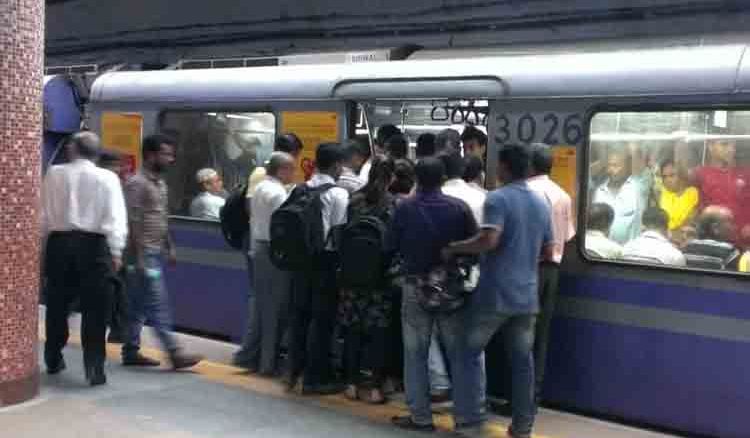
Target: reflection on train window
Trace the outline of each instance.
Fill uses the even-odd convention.
[[[711,111],[652,112],[606,112],[597,114],[591,119],[590,136],[587,223],[585,250],[589,257],[603,259],[617,259],[640,263],[729,271],[747,272],[750,258],[750,111]]]
[[[255,167],[262,164],[271,154],[275,135],[275,118],[272,113],[260,112],[214,112],[192,111],[166,111],[160,114],[159,130],[177,141],[177,162],[168,175],[169,192],[169,210],[171,215],[190,216],[205,219],[218,220],[217,213],[222,201],[230,190],[246,182],[248,177]]]

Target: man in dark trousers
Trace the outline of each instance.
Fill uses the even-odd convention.
[[[45,268],[47,279],[46,339],[44,356],[49,374],[57,374],[66,367],[62,351],[67,342],[69,333],[67,320],[70,305],[76,297],[80,298],[82,318],[81,332],[86,380],[93,386],[107,383],[104,372],[106,323],[110,313],[112,286],[111,280],[122,264],[121,257],[127,235],[127,221],[125,205],[119,179],[114,173],[98,167],[93,163],[99,152],[99,138],[89,131],[73,135],[66,147],[70,163],[50,167],[44,182],[43,227],[47,237],[45,260]]]

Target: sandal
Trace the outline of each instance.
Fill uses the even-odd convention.
[[[347,387],[344,393],[345,397],[350,400],[355,401],[359,399],[359,391],[356,385],[347,385]]]

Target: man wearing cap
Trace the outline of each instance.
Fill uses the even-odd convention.
[[[201,188],[201,192],[192,202],[190,206],[190,216],[198,218],[212,220],[219,220],[220,209],[225,205],[225,199],[219,195],[223,193],[223,181],[215,170],[210,168],[205,168],[198,171],[196,175],[196,180]]]

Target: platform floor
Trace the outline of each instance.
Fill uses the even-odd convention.
[[[179,334],[181,342],[191,350],[205,354],[209,359],[191,371],[175,373],[165,369],[139,369],[125,368],[119,365],[119,345],[108,345],[109,362],[107,366],[108,385],[92,388],[87,386],[83,377],[80,346],[73,329],[71,343],[65,352],[68,369],[56,377],[41,373],[41,396],[25,404],[0,409],[0,436],[4,438],[69,438],[108,437],[114,438],[285,437],[326,438],[427,436],[423,434],[402,432],[390,426],[389,417],[406,412],[404,404],[397,400],[383,406],[372,406],[351,402],[340,396],[318,397],[300,397],[286,394],[279,382],[245,374],[240,369],[227,365],[235,345]],[[538,419],[535,437],[566,438],[665,438],[670,436],[549,410],[541,409]],[[442,436],[451,431],[452,423],[445,407],[437,407],[435,417]],[[503,437],[507,418],[492,418],[492,436]],[[152,337],[146,336],[144,352],[149,356],[160,357]]]

